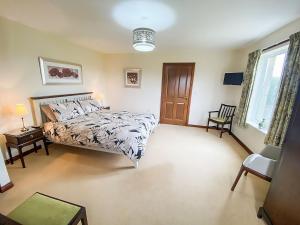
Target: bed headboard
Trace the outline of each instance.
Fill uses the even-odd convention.
[[[41,109],[41,106],[46,105],[52,103],[61,103],[76,100],[83,100],[92,99],[92,96],[93,92],[85,92],[81,93],[77,93],[67,94],[56,95],[40,96],[30,97],[30,101],[33,117],[33,121],[35,126],[42,126],[43,124],[44,123],[48,121],[46,116],[44,114]]]

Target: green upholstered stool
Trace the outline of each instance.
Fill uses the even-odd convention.
[[[19,206],[7,215],[9,218],[23,225],[73,225],[77,224],[81,221],[82,225],[88,225],[87,221],[86,212],[85,208],[81,206],[58,199],[40,193],[36,193],[33,195]]]

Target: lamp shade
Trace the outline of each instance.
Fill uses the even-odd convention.
[[[26,107],[25,108],[24,104],[17,104],[16,107],[16,114],[19,116],[23,116],[27,114],[28,113]]]
[[[153,51],[155,47],[155,31],[151,29],[147,28],[138,28],[134,30],[133,31],[133,48],[138,51],[146,52]]]

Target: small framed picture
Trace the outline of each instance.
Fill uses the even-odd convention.
[[[138,88],[142,87],[141,86],[141,69],[125,69],[125,87]]]
[[[82,82],[82,66],[79,64],[61,61],[56,60],[47,58],[39,57],[40,69],[41,71],[42,81],[44,85],[51,84],[81,84]]]

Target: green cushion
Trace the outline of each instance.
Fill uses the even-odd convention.
[[[9,213],[8,217],[24,225],[67,225],[73,218],[80,209],[80,207],[60,201],[40,194],[36,193],[28,199],[10,213]]]
[[[212,120],[223,123],[223,122],[227,121],[223,118],[219,117],[215,117],[211,118]]]

